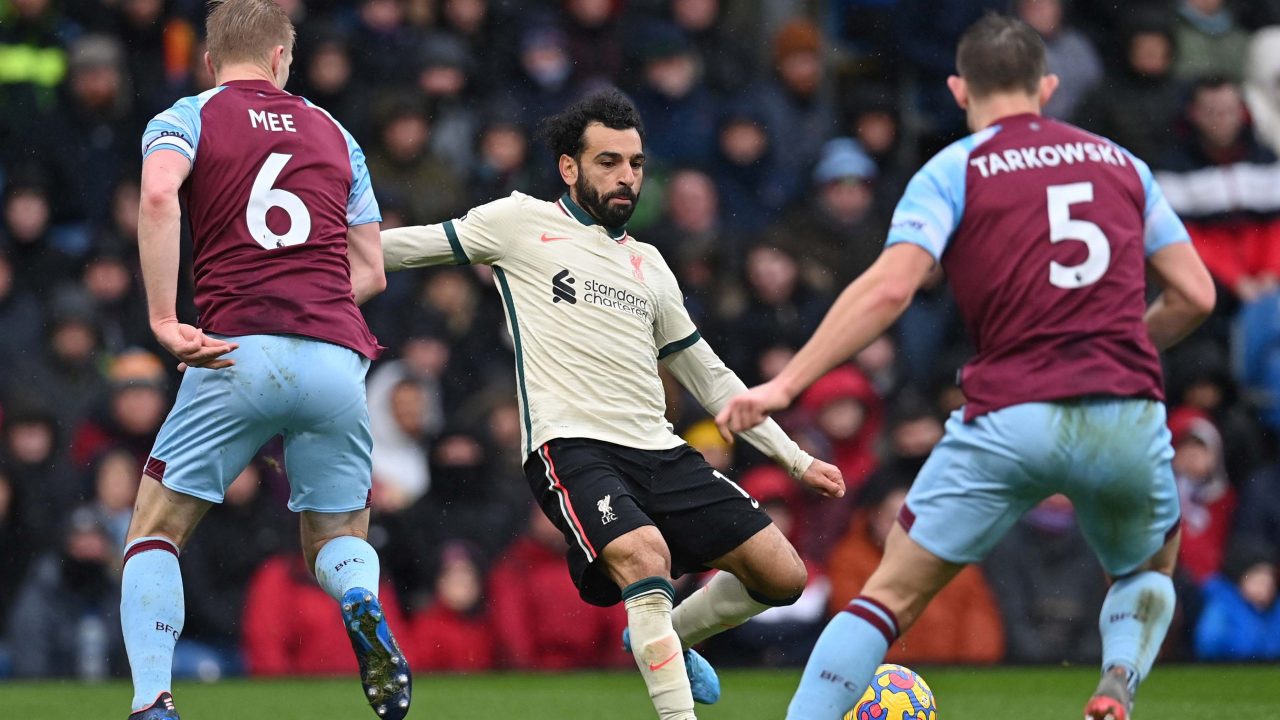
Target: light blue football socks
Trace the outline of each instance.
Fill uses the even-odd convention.
[[[1136,691],[1138,685],[1150,672],[1164,639],[1173,616],[1176,598],[1173,582],[1167,575],[1153,571],[1146,571],[1117,580],[1110,589],[1103,604],[1099,624],[1102,639],[1104,672],[1113,667],[1120,667],[1129,671],[1129,685],[1131,693]]]
[[[121,623],[134,685],[133,712],[153,704],[160,693],[170,691],[174,648],[184,624],[184,597],[177,548],[171,541],[160,537],[143,537],[129,544],[125,549],[121,596]]]
[[[864,693],[888,649],[899,633],[896,616],[880,603],[866,596],[859,596],[829,622],[814,648],[807,663],[798,689],[788,709],[787,720],[825,720],[829,718],[841,718],[852,709]]]
[[[377,553],[365,540],[352,536],[341,536],[328,541],[317,554],[314,569],[319,585],[336,601],[341,602],[347,592],[355,588],[363,588],[376,596],[378,591],[380,565]]]

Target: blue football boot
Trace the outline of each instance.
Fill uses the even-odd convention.
[[[687,673],[694,701],[700,704],[714,704],[720,699],[721,693],[720,681],[716,672],[709,662],[693,649],[689,648],[684,651],[684,659]],[[623,648],[627,653],[632,653],[629,628],[623,630],[622,638]]]
[[[128,720],[181,720],[176,709],[172,696],[169,692],[161,692],[154,703],[148,707],[133,713],[129,715]]]
[[[344,623],[359,663],[361,681],[367,699],[377,715],[388,720],[403,720],[410,706],[412,680],[409,666],[388,627],[379,602],[372,592],[361,588],[354,588],[345,594],[341,604]]]

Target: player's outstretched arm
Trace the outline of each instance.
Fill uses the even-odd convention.
[[[1151,340],[1158,350],[1164,351],[1183,339],[1198,327],[1213,310],[1216,302],[1216,291],[1209,272],[1191,244],[1184,241],[1163,247],[1148,257],[1148,266],[1163,290],[1147,310],[1145,320]]]
[[[663,364],[709,413],[716,414],[731,397],[746,391],[746,386],[734,372],[728,368],[705,340],[700,339],[694,344],[663,359]],[[791,476],[817,491],[831,497],[843,497],[845,488],[841,472],[835,466],[812,457],[798,446],[775,422],[770,419],[743,433],[743,438],[786,470]]]
[[[351,280],[355,302],[360,306],[386,289],[386,279],[384,269],[382,247],[378,223],[366,223],[358,225],[350,226],[347,233]]]
[[[234,361],[221,357],[235,349],[237,345],[206,336],[200,329],[179,322],[176,315],[176,296],[179,271],[181,211],[179,201],[179,189],[191,171],[191,160],[175,150],[161,149],[149,154],[144,161],[141,180],[138,235],[140,259],[147,299],[150,325],[158,341],[181,362],[180,367],[191,366],[218,369],[232,365]]]
[[[741,432],[762,423],[769,413],[787,407],[797,395],[832,368],[851,357],[888,329],[905,310],[934,265],[934,257],[922,247],[907,242],[889,246],[871,267],[843,291],[812,337],[773,380],[753,388],[729,401],[715,419],[723,432]]]

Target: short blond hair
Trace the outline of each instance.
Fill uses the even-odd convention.
[[[282,45],[291,53],[297,34],[288,15],[274,0],[210,0],[206,24],[208,53],[216,70],[226,64],[243,62],[261,64],[267,62],[273,49]]]

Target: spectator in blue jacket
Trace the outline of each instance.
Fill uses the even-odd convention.
[[[1195,631],[1195,648],[1197,658],[1205,660],[1256,661],[1280,659],[1280,605],[1277,601],[1277,570],[1274,551],[1264,546],[1246,544],[1234,548],[1224,564],[1223,573],[1210,579],[1203,588],[1204,607]]]

